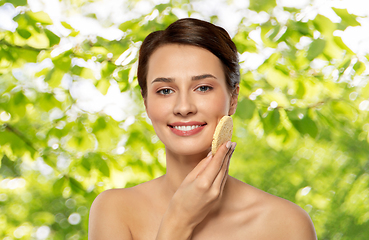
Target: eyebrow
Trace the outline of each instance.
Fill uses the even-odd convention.
[[[202,75],[194,76],[193,75],[192,80],[200,80],[208,78],[212,78],[217,79],[216,77],[210,74],[204,74]]]
[[[202,80],[202,79],[211,78],[217,79],[216,77],[210,74],[204,74],[200,75],[194,76],[190,79],[193,81]],[[150,83],[152,84],[156,82],[173,82],[176,80],[173,78],[159,77],[155,79]]]
[[[159,77],[155,79],[150,83],[152,84],[156,82],[174,82],[174,79],[172,78]]]

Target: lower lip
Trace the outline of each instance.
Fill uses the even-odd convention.
[[[204,129],[205,125],[202,126],[198,127],[194,129],[188,131],[184,131],[171,127],[169,127],[173,133],[179,136],[189,136],[194,135],[198,133]]]

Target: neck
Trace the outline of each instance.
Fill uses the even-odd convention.
[[[167,167],[166,173],[163,178],[163,185],[165,188],[167,193],[166,195],[171,197],[177,190],[183,181],[190,172],[195,168],[197,164],[207,156],[208,152],[203,152],[198,154],[192,155],[179,155],[167,150],[166,153],[166,159]]]

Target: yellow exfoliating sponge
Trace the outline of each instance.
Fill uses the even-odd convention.
[[[231,117],[229,116],[223,116],[219,122],[216,128],[213,136],[212,147],[212,153],[214,156],[216,152],[221,145],[226,142],[231,140],[232,136],[233,128],[233,122]]]

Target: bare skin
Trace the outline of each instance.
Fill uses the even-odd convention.
[[[229,163],[236,144],[229,142],[223,145],[214,156],[207,156],[216,125],[222,116],[234,114],[237,104],[238,85],[234,93],[228,93],[223,70],[220,60],[208,51],[197,47],[180,45],[165,45],[156,50],[150,58],[148,76],[148,94],[145,100],[146,110],[157,134],[166,147],[167,172],[164,176],[131,188],[108,190],[98,196],[91,207],[89,229],[89,239],[109,240],[122,239],[126,240],[203,239],[251,239],[316,240],[316,235],[313,225],[307,213],[295,204],[264,192],[240,181],[228,175]],[[173,124],[195,122],[203,126],[202,130],[194,134],[182,135],[173,130]]]

